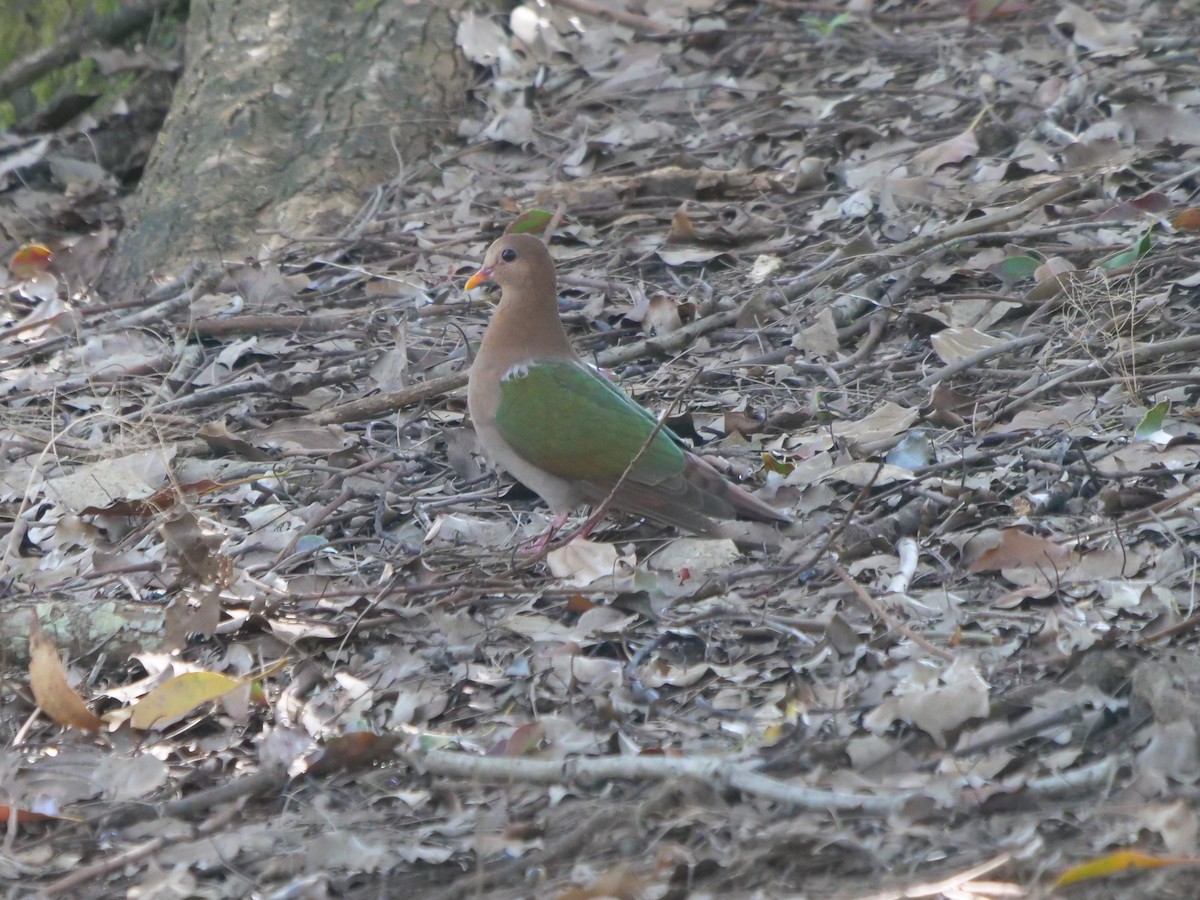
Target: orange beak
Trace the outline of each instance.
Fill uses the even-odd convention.
[[[468,279],[464,286],[465,290],[471,290],[477,287],[491,278],[493,271],[492,267],[483,267]]]

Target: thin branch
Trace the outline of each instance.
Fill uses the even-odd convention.
[[[1149,344],[1119,352],[1107,358],[1094,360],[1071,369],[1029,390],[1012,400],[986,421],[979,429],[981,433],[993,423],[1011,414],[1036,398],[1049,392],[1062,385],[1111,368],[1131,364],[1136,365],[1174,353],[1190,353],[1200,350],[1200,336],[1189,337]]]
[[[468,379],[467,373],[463,372],[432,379],[410,387],[335,406],[299,417],[304,421],[321,425],[342,424],[382,417],[416,403],[432,400],[451,393],[465,386]],[[733,325],[737,321],[738,310],[727,310],[699,319],[667,335],[653,337],[631,344],[615,348],[598,355],[597,360],[599,366],[609,368],[650,355],[668,355],[687,346],[704,334]]]
[[[1079,183],[1072,179],[1065,179],[1017,204],[990,214],[950,225],[934,233],[915,238],[871,255],[871,262],[886,270],[885,260],[895,270],[911,265],[914,257],[936,247],[950,244],[981,233],[993,230],[998,226],[1022,218],[1045,204],[1058,200],[1079,189]],[[865,263],[864,258],[856,256],[818,272],[810,272],[788,283],[782,290],[789,300],[794,300],[821,284],[828,283],[840,283],[852,275],[862,273]]]
[[[572,758],[561,761],[473,756],[462,752],[432,750],[427,752],[397,751],[410,765],[427,774],[494,783],[517,781],[534,784],[554,784],[621,780],[654,781],[690,779],[709,784],[724,785],[749,794],[782,803],[791,808],[818,811],[859,812],[886,815],[902,808],[912,795],[908,792],[862,794],[822,790],[792,783],[757,773],[751,764],[735,762],[723,757],[645,757],[623,756]]]
[[[222,810],[211,819],[201,825],[194,832],[186,832],[168,836],[164,835],[152,838],[124,852],[102,859],[95,863],[73,871],[43,888],[38,896],[53,897],[72,891],[103,876],[146,858],[170,845],[193,841],[197,838],[213,834],[229,825],[240,813],[240,807],[235,805]]]
[[[1010,340],[981,350],[966,357],[961,358],[950,364],[932,373],[917,383],[915,387],[927,387],[961,372],[975,367],[991,358],[1009,353],[1047,340],[1047,334],[1038,332]]]

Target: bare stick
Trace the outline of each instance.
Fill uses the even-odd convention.
[[[398,751],[414,768],[427,774],[469,779],[474,781],[503,783],[514,781],[537,784],[563,784],[628,780],[643,781],[693,779],[708,784],[725,785],[752,795],[780,802],[794,808],[822,811],[862,812],[879,815],[886,815],[901,808],[911,796],[909,792],[878,793],[859,793],[818,789],[760,774],[749,764],[717,756],[653,757],[612,756],[550,760],[472,756],[462,752],[433,750],[422,753],[415,751]]]
[[[161,836],[150,839],[127,851],[101,860],[96,863],[76,870],[43,888],[39,896],[52,897],[69,892],[102,876],[148,857],[169,845],[195,840],[197,836],[211,835],[229,825],[240,813],[240,807],[235,805],[218,812],[214,817],[197,828],[195,833],[183,833],[172,837]]]
[[[901,268],[912,264],[911,257],[936,247],[959,241],[1023,217],[1039,207],[1059,199],[1078,189],[1079,184],[1071,179],[1065,179],[1017,204],[991,214],[951,225],[937,232],[904,242],[872,255],[874,261],[894,263],[894,268]],[[863,258],[855,257],[818,272],[809,272],[787,284],[783,291],[789,300],[795,299],[820,284],[831,281],[839,282],[862,270],[864,262]]]
[[[298,417],[302,421],[323,425],[361,421],[390,414],[401,408],[448,394],[466,385],[469,376],[464,372],[429,380],[411,387],[343,404]],[[668,335],[653,337],[599,354],[597,361],[600,366],[608,368],[656,353],[669,354],[685,347],[704,334],[736,324],[738,310],[728,310],[694,321]]]
[[[1017,338],[986,348],[952,363],[932,373],[917,383],[915,387],[925,387],[948,378],[962,371],[973,368],[988,359],[1014,351],[1047,340],[1047,335],[1039,332]]]
[[[1174,353],[1189,353],[1200,350],[1200,336],[1189,337],[1149,344],[1123,351],[1105,359],[1095,360],[1071,369],[1024,393],[1007,404],[986,422],[988,426],[1022,407],[1033,399],[1049,392],[1061,385],[1107,369],[1129,363],[1138,364]]]

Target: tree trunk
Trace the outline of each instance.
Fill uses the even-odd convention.
[[[361,207],[369,189],[393,178],[425,157],[465,99],[469,68],[456,49],[451,14],[462,2],[384,0],[371,4],[343,4],[313,0],[194,0],[188,25],[184,69],[168,117],[141,182],[127,210],[127,221],[101,286],[113,297],[141,287],[148,275],[169,276],[195,261],[241,259],[300,235],[335,234]]]

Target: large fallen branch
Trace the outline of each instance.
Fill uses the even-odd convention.
[[[827,791],[787,782],[755,772],[752,762],[737,762],[724,757],[682,757],[622,756],[571,758],[563,760],[544,760],[474,756],[463,752],[433,750],[421,753],[397,750],[412,767],[428,774],[492,783],[517,782],[532,784],[561,784],[598,783],[620,780],[658,781],[672,779],[690,779],[713,785],[721,785],[800,809],[866,813],[885,815],[897,810],[912,797],[908,791],[876,795]]]
[[[397,749],[397,754],[415,768],[427,774],[487,783],[564,784],[603,783],[622,780],[653,781],[688,779],[733,789],[782,804],[785,808],[836,813],[866,813],[885,817],[921,795],[920,789],[872,794],[829,791],[779,779],[756,772],[757,761],[708,756],[686,757],[621,756],[571,758],[560,761],[478,756],[447,750],[414,751]],[[1008,791],[1033,797],[1084,796],[1112,778],[1118,764],[1114,759],[1107,757],[1077,769],[1030,778],[1014,777],[1002,781]],[[964,806],[969,804],[974,789],[963,785]],[[984,802],[982,789],[977,802]]]

